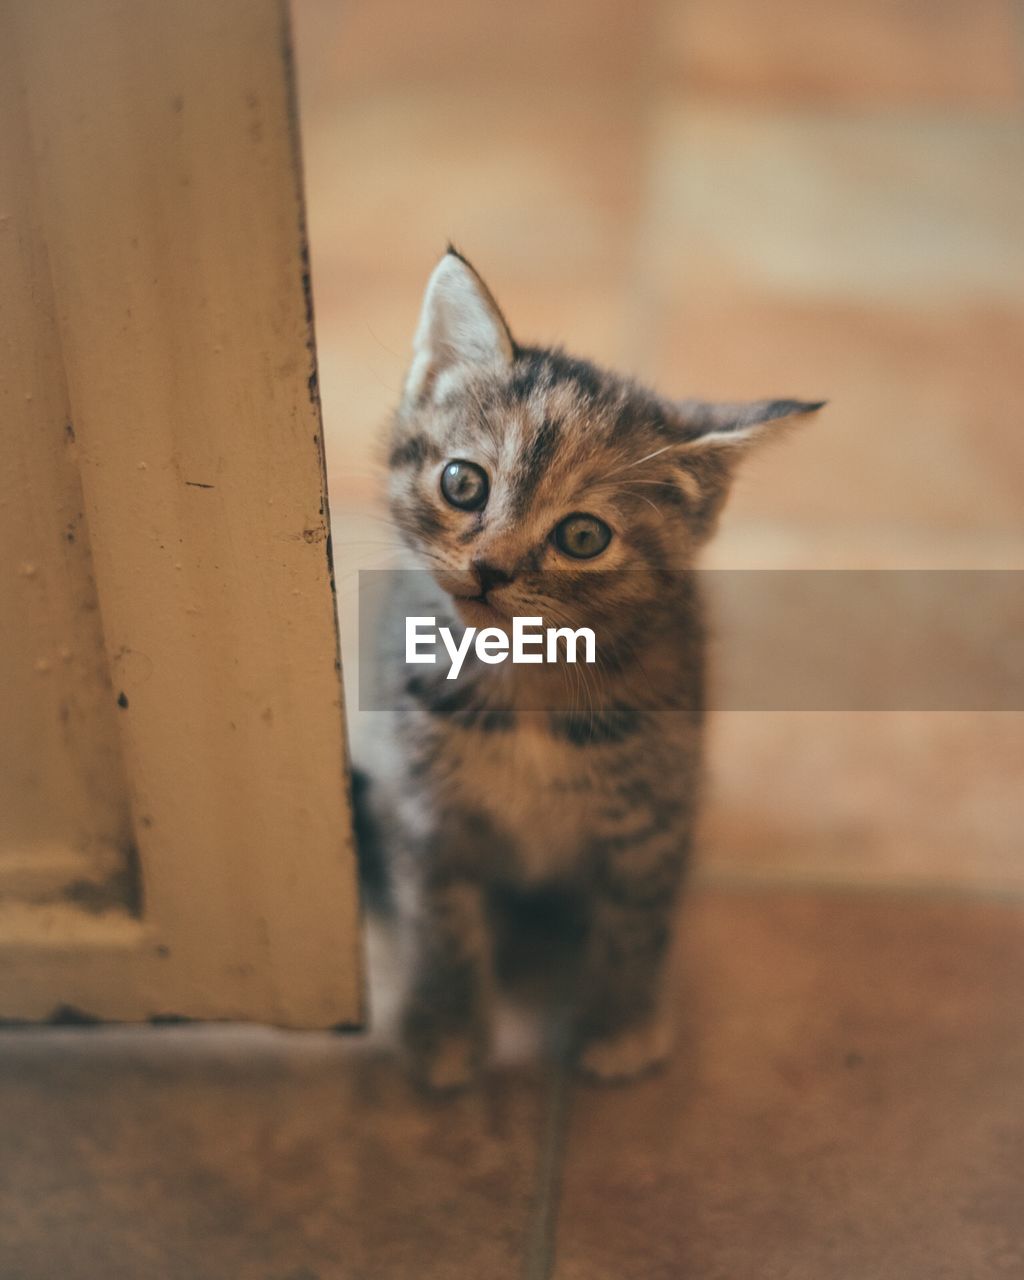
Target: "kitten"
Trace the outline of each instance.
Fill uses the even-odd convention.
[[[398,652],[388,662],[398,731],[373,789],[376,831],[415,955],[402,1027],[415,1075],[436,1089],[469,1083],[485,1057],[493,970],[492,899],[500,890],[554,885],[577,894],[587,919],[576,1014],[580,1067],[605,1081],[633,1077],[663,1061],[671,1046],[662,988],[677,891],[690,852],[701,762],[703,636],[693,558],[712,533],[738,460],[758,438],[821,406],[789,400],[736,404],[670,401],[564,352],[518,345],[485,283],[463,256],[449,248],[428,283],[403,398],[393,420],[389,458],[391,515],[425,573],[393,604],[397,617],[433,615],[441,626],[507,627],[512,616],[542,616],[547,624],[593,627],[603,656],[597,667],[487,665],[470,654],[456,682],[446,681],[444,667],[409,667]],[[664,710],[665,681],[672,682],[671,710]]]

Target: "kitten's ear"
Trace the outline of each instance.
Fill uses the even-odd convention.
[[[675,403],[674,408],[683,443],[688,450],[699,451],[715,449],[740,451],[791,426],[799,419],[822,408],[826,402],[807,402],[788,399],[733,403],[721,403],[690,400]]]
[[[488,288],[467,260],[450,247],[436,267],[428,283],[413,347],[414,352],[405,392],[408,401],[419,401],[430,395],[440,374],[453,367],[497,369],[512,362],[515,345],[503,316]]]
[[[732,483],[736,465],[752,446],[785,430],[803,417],[820,409],[826,402],[807,402],[792,400],[767,400],[745,403],[718,403],[689,400],[672,404],[671,409],[678,440],[672,452],[687,474],[686,493],[693,502],[693,525],[698,541],[706,541],[713,532]]]

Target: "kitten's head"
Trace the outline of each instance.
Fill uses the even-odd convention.
[[[786,399],[731,405],[666,400],[631,382],[559,351],[517,345],[489,289],[467,261],[451,248],[436,268],[427,287],[402,402],[395,416],[389,457],[391,511],[405,539],[456,601],[466,622],[499,626],[502,616],[542,614],[551,621],[580,621],[581,608],[592,617],[650,606],[671,587],[671,571],[687,566],[713,531],[739,458],[758,440],[821,405]]]

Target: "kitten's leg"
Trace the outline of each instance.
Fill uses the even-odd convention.
[[[414,971],[403,1023],[403,1039],[416,1078],[426,1087],[437,1090],[457,1089],[470,1084],[480,1067],[487,1044],[493,950],[484,894],[478,882],[463,878],[444,878],[423,886],[415,922]]]
[[[636,1077],[664,1062],[670,1054],[672,1037],[665,984],[678,880],[684,858],[685,839],[664,833],[657,839],[605,858],[593,890],[581,1005],[582,1045],[578,1063],[584,1072],[604,1081],[624,1080]]]

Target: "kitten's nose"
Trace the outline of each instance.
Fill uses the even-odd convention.
[[[481,560],[475,560],[472,565],[480,585],[480,594],[485,597],[492,588],[513,582],[514,575],[498,567]]]

